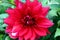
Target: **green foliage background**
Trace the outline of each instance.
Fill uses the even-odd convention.
[[[42,2],[43,6],[50,6],[50,10],[47,16],[47,18],[49,18],[52,22],[53,20],[54,26],[50,28],[49,29],[51,33],[51,34],[48,35],[44,37],[42,37],[38,40],[60,40],[60,0],[39,0],[37,1]],[[14,40],[12,39],[5,33],[5,29],[7,25],[6,24],[5,25],[3,21],[4,19],[4,18],[8,17],[8,16],[5,11],[6,9],[10,7],[14,8],[15,7],[14,4],[14,0],[0,0],[0,40]],[[23,2],[25,2],[25,0],[20,0]]]

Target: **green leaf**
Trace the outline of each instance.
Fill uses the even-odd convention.
[[[54,0],[49,0],[48,3],[49,4],[60,4]]]
[[[46,6],[47,5],[49,0],[38,0],[43,3],[41,4],[44,6]]]
[[[6,27],[7,25],[8,24],[3,24],[2,27]]]
[[[38,0],[40,2],[43,0]]]
[[[60,3],[60,0],[54,0],[56,1]]]
[[[7,7],[0,5],[0,14],[6,12],[4,11],[8,8]]]
[[[4,2],[0,4],[0,14],[3,13],[5,13],[6,9],[8,9],[10,7],[16,7],[14,5],[7,3]]]
[[[4,39],[6,40],[10,40],[9,36],[8,36]]]
[[[3,36],[3,34],[0,34],[0,40],[2,40]]]
[[[7,25],[5,24],[0,24],[0,31],[4,31]]]
[[[27,1],[23,0],[19,0],[22,1],[23,3]],[[32,1],[33,0],[31,0],[31,1]]]
[[[0,5],[2,2],[3,1],[0,1]]]
[[[9,3],[14,4],[14,0],[7,0]]]
[[[58,27],[55,34],[55,37],[60,36],[60,29]]]
[[[51,9],[56,9],[54,10],[60,9],[60,4],[52,4],[50,5],[49,5]]]
[[[11,4],[7,3],[1,3],[0,5],[4,7],[8,7],[13,6]]]
[[[60,26],[60,19],[58,22],[58,26]]]
[[[8,1],[6,0],[1,0],[3,3]]]
[[[56,23],[58,24],[58,28],[60,28],[60,20]]]
[[[0,20],[0,24],[3,24],[3,20],[1,18]]]
[[[4,13],[2,14],[0,14],[0,19],[4,19],[4,18],[8,17],[8,14]]]
[[[50,19],[51,19],[55,16],[57,16],[56,11],[57,10],[51,10],[50,12],[49,10],[48,17]]]
[[[3,31],[6,30],[1,27],[0,28],[0,31]]]

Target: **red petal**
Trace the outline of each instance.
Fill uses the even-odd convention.
[[[39,27],[48,28],[52,26],[53,24],[51,21],[46,18],[41,18],[40,23],[38,20],[37,26]]]
[[[14,0],[16,7],[18,5],[19,1],[20,0]]]
[[[44,16],[46,16],[50,8],[48,7],[43,7],[42,9],[42,13],[40,13]]]
[[[23,37],[19,37],[19,40],[23,40]]]
[[[10,33],[12,29],[12,27],[11,26],[7,26],[5,31],[6,33]]]
[[[29,6],[30,6],[30,2],[31,4],[30,0],[26,0],[26,5]]]
[[[14,15],[14,9],[10,8],[9,8],[5,11],[10,15]]]
[[[19,36],[22,36],[28,32],[28,29],[26,28],[19,31]]]
[[[18,32],[22,29],[22,25],[20,24],[16,25],[18,24],[15,24],[12,29],[12,33]]]
[[[42,36],[46,36],[46,32],[45,29],[39,28],[41,29],[37,28],[34,28],[34,32],[35,31],[37,35]]]
[[[22,9],[23,3],[21,1],[17,0],[15,0],[15,4],[17,8]]]
[[[16,36],[12,36],[12,33],[9,33],[9,35],[12,39],[16,39],[18,37]]]
[[[32,4],[31,5],[35,7],[35,6],[39,4],[38,0],[33,0]]]
[[[12,18],[20,18],[21,14],[21,10],[20,12],[17,8],[14,9],[10,8],[5,11],[10,15],[8,16],[12,16]],[[18,15],[18,16],[17,17],[17,15]]]
[[[33,30],[32,37],[31,36],[30,40],[35,40],[36,36],[35,32]]]
[[[9,17],[5,19],[4,18],[4,23],[5,23],[12,26],[14,24],[14,20],[10,17]]]
[[[42,6],[42,4],[40,3],[38,4],[36,4],[38,5],[34,7],[32,12],[34,12],[31,14],[36,15],[40,15],[39,11],[40,12],[41,12]]]
[[[30,28],[29,29],[28,33],[24,35],[25,40],[27,40],[32,36],[32,32]]]
[[[22,26],[16,23],[15,24],[12,29],[10,33],[9,34],[10,37],[15,39],[16,38],[19,36],[19,34],[18,36],[19,32],[22,28]]]
[[[38,0],[32,0],[34,1],[28,0],[26,0],[26,4],[28,8],[29,7],[34,8],[38,3]],[[33,7],[31,7],[31,6],[32,6]]]

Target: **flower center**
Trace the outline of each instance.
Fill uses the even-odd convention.
[[[35,19],[28,15],[24,17],[24,25],[29,26],[31,26],[35,24]]]

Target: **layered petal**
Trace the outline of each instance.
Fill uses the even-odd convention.
[[[20,18],[22,12],[17,8],[14,9],[10,8],[5,11],[10,15],[8,16],[12,16],[10,17],[17,19],[15,18]],[[17,15],[18,15],[18,16],[17,17]]]
[[[6,33],[10,33],[12,30],[12,26],[7,26],[5,31]]]
[[[30,39],[31,40],[35,40],[36,36],[36,33],[32,30],[32,35]]]
[[[26,0],[26,5],[29,6],[30,6],[30,2],[31,4],[30,0]]]
[[[37,35],[42,36],[46,36],[47,34],[46,35],[46,30],[42,28],[34,28],[34,32],[35,31]]]
[[[28,28],[24,28],[26,29],[22,28],[19,32],[19,36],[23,36],[24,35],[28,32]]]
[[[19,36],[19,40],[23,40],[23,39],[22,35],[20,38]]]
[[[43,7],[41,13],[39,14],[43,14],[41,15],[46,16],[50,8],[48,7]]]
[[[30,30],[24,35],[25,40],[29,40],[27,39],[31,38],[32,34],[31,28],[27,28]]]
[[[37,15],[41,15],[41,13],[40,13],[42,9],[42,4],[40,3],[36,5],[33,9],[31,14],[35,15],[33,16]]]
[[[18,38],[17,34],[19,33],[9,33],[9,36],[13,39],[14,39]]]
[[[15,2],[16,7],[20,9],[23,9],[23,3],[19,0],[14,0]]]
[[[18,38],[19,34],[18,36],[20,30],[22,29],[22,25],[18,25],[17,22],[14,26],[13,24],[13,27],[10,33],[9,34],[10,37],[16,39],[14,38]]]
[[[39,4],[38,0],[33,0],[32,2],[31,0],[31,5],[33,8],[37,5]]]
[[[12,26],[14,24],[14,20],[10,17],[9,17],[5,19],[4,18],[4,22],[7,24]]]
[[[51,21],[46,18],[41,18],[40,22],[39,20],[37,24],[38,26],[39,27],[48,28],[52,26],[53,24]]]

